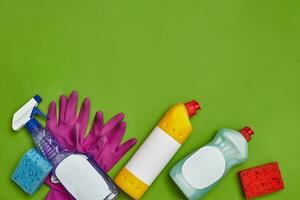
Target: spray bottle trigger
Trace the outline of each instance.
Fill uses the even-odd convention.
[[[44,118],[47,119],[49,118],[43,113],[43,112],[38,109],[38,107],[34,107],[34,109],[33,109],[31,114],[31,118],[34,118],[34,116],[39,115]]]

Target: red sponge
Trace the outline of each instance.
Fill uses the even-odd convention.
[[[266,194],[278,191],[284,189],[284,185],[280,171],[279,166],[277,162],[271,162],[273,163],[269,163],[259,166],[240,171],[239,174],[242,184],[245,195],[247,199],[248,199],[260,196]]]

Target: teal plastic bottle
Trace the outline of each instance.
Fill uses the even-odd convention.
[[[239,131],[241,132],[229,129],[223,129],[219,130],[214,139],[205,146],[193,152],[177,163],[170,171],[170,176],[184,194],[189,200],[196,200],[200,199],[216,185],[228,172],[231,168],[246,161],[248,157],[248,140],[249,142],[253,133],[252,128],[246,127]]]

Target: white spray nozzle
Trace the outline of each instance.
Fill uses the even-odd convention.
[[[32,98],[13,115],[12,128],[14,131],[18,131],[25,126],[26,123],[33,117],[34,113],[34,111],[38,112],[38,114],[41,114],[39,110],[36,108],[38,105],[42,100],[40,96],[37,95]]]

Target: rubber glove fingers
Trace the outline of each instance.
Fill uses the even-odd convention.
[[[85,136],[89,120],[90,116],[90,100],[89,98],[85,98],[81,106],[81,107],[78,118],[77,123],[78,124],[80,125],[78,130],[78,137],[76,141],[77,141],[82,147]]]
[[[120,122],[124,119],[124,115],[123,113],[119,113],[116,115],[107,122],[104,126],[101,132],[101,135],[104,135],[109,137],[109,135],[113,133],[113,129],[117,127]]]
[[[106,136],[102,136],[101,138],[96,141],[94,145],[91,145],[88,152],[92,154],[94,157],[96,161],[100,159],[102,154],[102,151],[103,153],[106,146],[107,148],[108,144],[108,140]]]
[[[65,117],[64,122],[66,122],[71,121],[75,119],[76,121],[77,117],[77,114],[76,116],[77,111],[78,99],[78,95],[77,91],[72,91],[69,98],[67,102],[67,108],[66,106]]]
[[[91,134],[92,132],[94,136],[96,136],[100,137],[101,132],[104,126],[104,116],[102,112],[98,111],[95,116],[93,124],[91,130]],[[87,137],[86,139],[88,139]]]
[[[97,112],[95,115],[91,130],[84,140],[83,144],[83,148],[87,149],[88,147],[97,141],[97,140],[100,136],[100,134],[103,128],[103,120],[104,122],[103,113],[101,112]]]
[[[81,124],[77,123],[76,123],[74,128],[73,131],[74,132],[73,135],[75,136],[76,150],[81,153],[84,153],[84,150],[82,146],[81,137],[80,130]]]
[[[65,122],[65,118],[67,103],[67,97],[63,95],[61,97],[60,95],[59,104],[59,116],[58,125],[66,123]]]
[[[78,98],[78,94],[76,91],[72,91],[69,97],[62,95],[59,100],[59,115],[57,121],[56,112],[56,104],[53,102],[50,103],[48,114],[49,119],[47,123],[47,127],[54,136],[63,147],[69,150],[75,150],[77,144],[76,142],[76,138],[73,131],[78,120],[76,115],[77,111]],[[80,113],[82,125],[79,132],[80,133],[79,142],[82,142],[87,127],[90,110],[90,105],[89,98],[83,102],[81,109],[82,109]]]
[[[56,108],[56,103],[53,101],[52,101],[49,106],[48,111],[47,118],[46,127],[47,127],[53,130],[55,127],[56,129],[57,123]],[[53,134],[55,134],[54,132]]]
[[[118,147],[117,152],[117,158],[118,156],[120,160],[121,159],[137,142],[137,139],[133,138],[132,138],[130,139],[125,142],[120,146]]]
[[[110,132],[112,133],[108,136],[109,142],[109,143],[116,146],[117,148],[121,143],[121,142],[126,130],[126,122],[122,121]]]
[[[69,150],[76,150],[83,153],[91,154],[102,169],[107,173],[136,143],[136,139],[131,139],[121,144],[123,138],[126,130],[126,124],[123,120],[124,118],[124,114],[120,113],[116,115],[105,124],[104,123],[103,112],[97,112],[95,115],[92,127],[88,135],[85,138],[85,135],[88,125],[90,114],[90,102],[89,98],[84,99],[77,117],[78,95],[77,91],[73,91],[68,98],[67,96],[60,96],[59,103],[59,111],[58,120],[57,117],[56,105],[54,101],[49,105],[47,127],[49,130],[64,147]],[[65,190],[60,183],[52,183],[48,177],[46,183],[52,188],[46,200],[55,200],[72,199]]]
[[[63,134],[69,135],[68,131],[66,127],[61,125],[59,127],[58,125],[56,113],[56,103],[53,101],[52,101],[49,106],[48,110],[46,126],[50,131],[52,134],[58,141],[61,144],[66,148],[73,147],[74,145],[70,140],[69,142],[67,138],[71,138],[69,137],[71,136],[67,137]]]
[[[93,152],[92,150],[95,159],[98,164],[105,172],[109,172],[119,161],[136,143],[138,141],[135,139],[130,139],[123,144],[115,149],[109,148],[111,147],[110,145],[106,145],[102,150],[100,153],[98,150],[98,152],[93,149]]]
[[[137,143],[137,140],[134,138],[128,140],[121,145],[115,149],[113,155],[114,155],[113,159],[110,160],[110,162],[104,162],[104,170],[108,171],[107,172],[111,170],[125,154]]]

